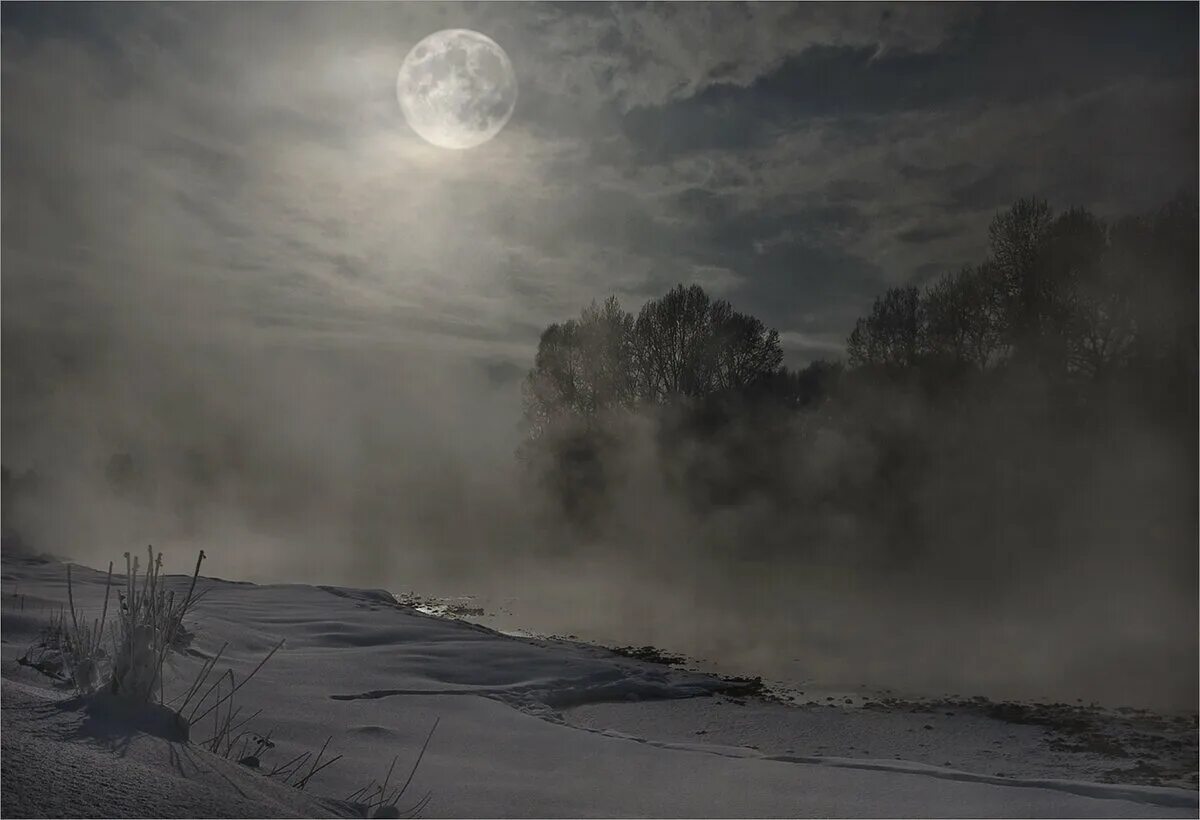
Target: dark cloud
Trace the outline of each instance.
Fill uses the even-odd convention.
[[[747,251],[757,242],[786,230],[807,230],[806,241],[817,244],[834,280],[842,274],[828,245],[840,246],[846,265],[879,272],[876,290],[895,281],[922,281],[932,269],[950,269],[980,256],[987,220],[1017,197],[1036,194],[1062,205],[1084,205],[1109,214],[1145,209],[1181,188],[1194,190],[1196,129],[1195,8],[1177,5],[1146,10],[1111,4],[1102,8],[1078,4],[1031,7],[987,6],[947,27],[937,47],[916,50],[829,39],[786,56],[772,69],[743,84],[715,82],[691,95],[631,108],[620,118],[621,132],[632,148],[619,159],[643,169],[670,169],[655,176],[682,184],[673,202],[691,218],[701,246],[709,247],[746,279],[739,292],[753,292],[765,262]],[[824,296],[850,298],[853,290],[832,289]],[[1132,122],[1154,124],[1153,128],[1129,128]],[[722,252],[742,255],[737,264]]]
[[[25,333],[6,348],[6,365],[68,325],[153,342],[160,326],[197,337],[268,338],[271,343],[416,346],[525,367],[542,326],[612,292],[631,306],[679,281],[698,281],[792,334],[793,349],[830,353],[877,291],[979,258],[993,211],[1026,193],[1113,213],[1148,207],[1197,179],[1195,5],[741,4],[553,4],[249,5],[6,4],[3,8],[4,322]],[[500,137],[476,151],[451,154],[425,145],[405,127],[394,98],[395,71],[405,52],[427,33],[450,26],[478,27],[507,48],[521,82],[516,114]]]
[[[804,314],[815,314],[821,318],[814,329],[827,332],[845,328],[861,305],[868,302],[879,288],[880,271],[873,263],[839,249],[823,247],[806,242],[785,240],[769,246],[748,264],[745,284],[737,292],[739,302],[743,300],[747,308],[779,328],[800,327],[799,321]]]
[[[906,230],[899,233],[896,237],[903,242],[909,243],[922,244],[956,235],[959,231],[953,227],[919,227]]]

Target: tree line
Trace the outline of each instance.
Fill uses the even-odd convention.
[[[1182,195],[1148,214],[1107,221],[1081,208],[1056,213],[1040,198],[1021,199],[992,219],[986,258],[926,285],[888,288],[856,323],[846,342],[845,362],[819,360],[797,370],[785,367],[778,332],[696,286],[679,285],[631,314],[613,297],[586,307],[577,318],[546,327],[523,387],[526,438],[519,452],[532,474],[573,519],[585,523],[604,516],[606,495],[622,480],[619,455],[631,418],[649,422],[661,469],[672,474],[673,486],[700,509],[759,496],[788,509],[869,511],[887,522],[889,540],[921,539],[922,500],[906,497],[930,470],[930,460],[953,442],[975,448],[996,447],[997,408],[1006,408],[1007,420],[1026,425],[1059,424],[1046,441],[1072,437],[1071,430],[1117,409],[1194,436],[1197,360],[1197,203]],[[796,462],[814,458],[821,434],[836,434],[841,442],[866,442],[872,454],[869,467],[826,482],[801,482]],[[899,407],[915,408],[919,423],[901,414]],[[871,506],[881,495],[889,498],[882,512]],[[1079,440],[1080,447],[1099,446],[1098,439]]]
[[[537,439],[564,417],[591,426],[605,410],[699,399],[721,393],[743,393],[784,371],[778,333],[765,327],[758,318],[735,311],[725,300],[713,300],[700,286],[678,286],[662,297],[646,303],[636,317],[621,309],[615,297],[583,309],[579,318],[550,325],[541,336],[533,368],[524,385],[530,436]]]
[[[1182,303],[1195,291],[1196,201],[1179,197],[1150,217],[1120,219],[1110,225],[1086,210],[1074,209],[1055,215],[1045,201],[1024,198],[994,219],[989,229],[990,255],[985,262],[942,277],[923,292],[912,286],[890,289],[876,300],[869,315],[859,319],[847,342],[847,358],[852,367],[912,368],[930,364],[979,372],[1012,365],[1032,365],[1051,377],[1063,379],[1104,379],[1130,365],[1150,365],[1164,357],[1184,355],[1189,344],[1194,350],[1194,305]]]

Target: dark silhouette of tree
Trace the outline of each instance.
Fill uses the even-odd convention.
[[[735,311],[728,302],[720,300],[712,303],[709,320],[711,331],[710,354],[712,365],[709,392],[731,391],[743,393],[778,371],[782,363],[783,356],[777,331],[765,327],[762,321],[755,317]]]
[[[621,309],[614,296],[600,304],[593,303],[582,311],[579,319],[550,325],[541,336],[533,368],[527,376],[524,385],[525,413],[531,439],[541,436],[557,417],[566,414],[591,426],[602,411],[617,406],[630,406],[636,396],[631,339],[632,317]]]
[[[1003,351],[1003,329],[998,282],[994,266],[986,264],[973,268],[965,268],[956,273],[944,276],[928,289],[924,296],[924,316],[926,323],[924,334],[925,353],[934,359],[982,371],[996,363]]]
[[[735,414],[730,408],[740,401],[748,405],[769,393],[768,386],[781,371],[782,354],[777,332],[766,328],[757,318],[735,311],[727,301],[711,299],[699,286],[677,286],[661,298],[648,301],[635,319],[621,308],[614,297],[584,309],[578,318],[548,326],[541,337],[533,366],[523,385],[526,439],[517,454],[531,463],[536,463],[572,518],[585,521],[600,505],[610,478],[605,457],[618,447],[611,432],[615,412],[630,411],[640,406],[679,406],[679,413],[669,417],[679,431],[723,428]],[[667,434],[662,441],[680,440]]]
[[[1053,268],[1045,265],[1043,256],[1045,241],[1053,223],[1053,213],[1045,201],[1034,198],[1025,198],[1017,201],[1010,209],[996,215],[989,227],[990,260],[996,273],[1007,343],[1017,361],[1025,363],[1043,363],[1045,359],[1045,340],[1053,320],[1052,313],[1056,285]]]
[[[799,370],[789,370],[783,367],[778,375],[772,380],[770,389],[773,396],[781,399],[784,404],[792,409],[801,410],[815,408],[835,395],[844,369],[842,363],[823,360],[816,360]]]
[[[1200,332],[1196,307],[1200,294],[1197,272],[1200,267],[1200,242],[1197,230],[1199,219],[1196,197],[1179,195],[1152,214],[1122,219],[1113,224],[1110,241],[1113,266],[1117,269],[1116,279],[1127,283],[1136,333],[1124,372],[1117,375],[1142,397],[1146,406],[1159,416],[1195,434],[1197,409],[1196,373],[1200,367],[1197,345]]]
[[[782,355],[777,332],[766,328],[758,318],[737,312],[724,300],[713,301],[700,286],[678,285],[661,298],[649,301],[640,311],[632,329],[639,397],[648,401],[664,403],[681,398],[697,399],[723,391],[743,391],[777,371],[782,363]]]
[[[684,288],[681,284],[661,298],[648,302],[639,312],[634,328],[634,344],[637,356],[640,392],[643,397],[663,403],[677,396],[698,396],[704,393],[711,380],[711,333],[709,317],[712,302],[700,286]]]
[[[612,298],[584,309],[579,318],[550,325],[542,334],[533,366],[524,383],[525,410],[532,437],[537,438],[556,418],[564,414],[591,424],[603,411],[616,407],[631,407],[638,402],[663,404],[680,399],[698,399],[724,392],[744,393],[780,371],[782,355],[777,332],[766,328],[759,319],[736,311],[724,300],[712,301],[700,286],[679,287],[643,306],[636,320]]]
[[[1066,373],[1096,380],[1104,378],[1129,358],[1136,336],[1129,272],[1111,253],[1109,228],[1087,211],[1071,210],[1059,217],[1052,226],[1045,240],[1040,264],[1050,272],[1046,278],[1054,284],[1047,301],[1047,337],[1059,342],[1056,349]]]
[[[847,342],[847,352],[850,365],[856,367],[910,368],[916,365],[920,359],[923,343],[924,308],[919,290],[912,286],[891,288],[875,301],[870,315],[859,319]]]
[[[658,465],[662,483],[699,513],[743,503],[771,512],[765,519],[806,531],[802,521],[866,523],[891,551],[879,564],[904,567],[944,536],[929,500],[933,492],[980,505],[956,517],[962,528],[954,540],[987,543],[997,528],[1016,528],[1023,543],[1041,536],[1014,524],[1003,510],[1020,509],[1020,520],[1039,521],[1056,514],[1056,487],[1087,472],[1072,469],[1079,455],[1106,446],[1130,418],[1144,419],[1195,445],[1197,401],[1198,210],[1195,197],[1179,197],[1152,214],[1108,222],[1081,208],[1054,214],[1046,202],[1028,197],[995,216],[990,226],[988,256],[982,263],[946,274],[925,288],[893,287],[878,296],[847,338],[847,363],[817,361],[797,371],[784,368],[778,333],[697,286],[678,286],[629,315],[612,299],[587,307],[578,318],[546,328],[524,387],[528,438],[522,452],[574,521],[594,520],[621,479],[630,446],[655,447],[652,459],[638,451],[636,463]],[[1044,449],[1060,446],[1052,470],[1039,469]],[[653,433],[631,445],[625,421]],[[946,464],[966,481],[936,484]],[[1003,571],[1004,564],[984,561],[990,571]]]
[[[1181,195],[1171,200],[1152,215],[1121,219],[1113,226],[1111,242],[1115,278],[1125,283],[1130,292],[1138,338],[1135,344],[1135,356],[1143,365],[1175,357],[1185,369],[1195,369],[1197,341],[1197,303],[1199,254],[1197,199]]]

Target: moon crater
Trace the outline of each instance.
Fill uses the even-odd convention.
[[[508,54],[495,42],[481,33],[464,29],[448,29],[429,35],[412,48],[403,62],[397,78],[397,97],[406,120],[412,129],[425,140],[437,146],[453,149],[467,149],[484,143],[496,136],[512,116],[517,96],[517,82]]]

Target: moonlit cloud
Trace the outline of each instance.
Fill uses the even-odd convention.
[[[791,340],[790,361],[838,354],[835,344],[879,288],[922,280],[980,256],[989,215],[1026,192],[1111,213],[1143,208],[1195,182],[1196,71],[1187,32],[1194,8],[1109,9],[1090,16],[1064,7],[1034,12],[1037,28],[1017,27],[999,6],[853,4],[555,5],[273,5],[243,6],[6,7],[4,15],[4,322],[36,334],[74,325],[121,327],[163,322],[181,332],[243,334],[304,344],[424,346],[524,364],[542,326],[612,292],[631,306],[679,281],[697,282],[761,315]],[[516,114],[499,138],[470,152],[447,152],[425,144],[406,128],[394,98],[394,74],[406,50],[432,30],[473,27],[498,40],[512,57],[523,90]],[[1049,55],[1045,40],[1077,29]],[[1122,47],[1131,36],[1147,47]]]

